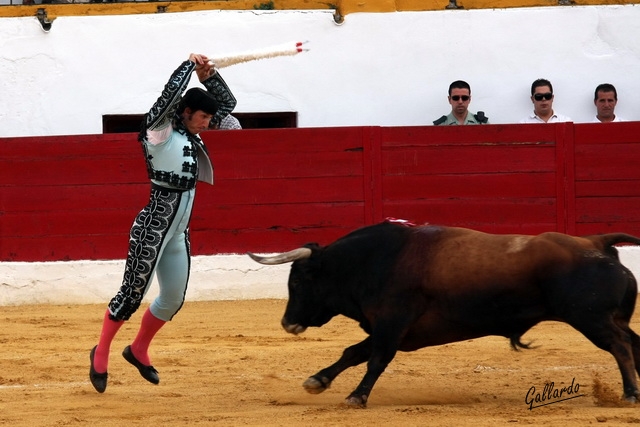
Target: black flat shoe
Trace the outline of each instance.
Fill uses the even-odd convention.
[[[136,367],[143,378],[150,382],[154,384],[159,384],[159,380],[158,371],[152,366],[148,366],[143,364],[135,358],[131,350],[131,346],[127,346],[123,351],[122,355],[129,363]]]
[[[91,383],[97,392],[102,393],[106,390],[107,385],[108,373],[100,373],[96,372],[93,366],[94,355],[96,350],[97,346],[94,346],[90,353],[90,372],[89,377]]]

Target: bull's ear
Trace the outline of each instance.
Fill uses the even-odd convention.
[[[247,251],[247,255],[257,262],[266,265],[276,265],[294,261],[299,259],[303,259],[311,257],[312,250],[306,247],[302,247],[288,252],[276,255],[270,256],[260,256]]]

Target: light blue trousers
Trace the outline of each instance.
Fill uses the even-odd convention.
[[[122,285],[119,291],[109,304],[110,316],[116,320],[127,320],[139,307],[155,275],[158,280],[160,293],[150,306],[151,313],[156,317],[165,321],[171,320],[183,305],[189,278],[190,266],[190,256],[189,225],[196,189],[181,191],[163,189],[154,185],[151,191],[149,203],[136,217],[130,232],[129,248]]]

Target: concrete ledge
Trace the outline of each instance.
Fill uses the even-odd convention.
[[[32,304],[78,304],[107,303],[120,287],[124,265],[124,260],[112,261],[87,261],[22,263],[12,262],[0,263],[0,306]],[[263,266],[254,262],[247,255],[217,255],[193,257],[190,283],[187,295],[187,301],[232,300],[272,298],[287,299],[287,281],[290,265]],[[618,247],[621,260],[640,281],[640,247],[634,246]],[[158,287],[155,280],[144,300],[148,302],[157,295]]]
[[[104,261],[37,262],[31,263],[8,262],[0,263],[0,306],[30,304],[87,304],[108,302],[117,291],[121,283],[125,260]],[[191,301],[275,298],[287,298],[287,281],[290,265],[264,266],[258,264],[245,255],[193,256],[190,282],[186,299]],[[158,289],[157,281],[154,280],[144,301],[149,301],[157,295]]]

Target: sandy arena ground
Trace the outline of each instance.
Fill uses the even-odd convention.
[[[398,354],[376,385],[366,409],[349,408],[342,403],[364,374],[364,365],[347,371],[336,379],[329,390],[317,396],[306,393],[301,385],[307,377],[336,360],[345,347],[362,339],[364,334],[352,320],[338,317],[322,328],[314,328],[297,337],[286,333],[279,324],[286,302],[282,300],[250,300],[242,301],[190,302],[158,335],[152,347],[153,363],[160,373],[161,385],[148,384],[119,354],[135,335],[144,307],[121,330],[112,347],[108,389],[103,395],[95,392],[88,380],[89,351],[96,342],[105,305],[49,305],[0,307],[0,426],[176,426],[189,425],[242,426],[370,426],[374,425],[494,427],[498,425],[582,426],[640,424],[640,407],[621,402],[621,380],[614,359],[567,326],[556,323],[542,323],[525,335],[523,342],[532,341],[540,348],[515,353],[504,338],[491,337]],[[530,409],[524,399],[533,386],[540,393],[552,381],[556,389],[573,384],[577,390],[572,399]],[[637,319],[632,328],[640,331]]]

